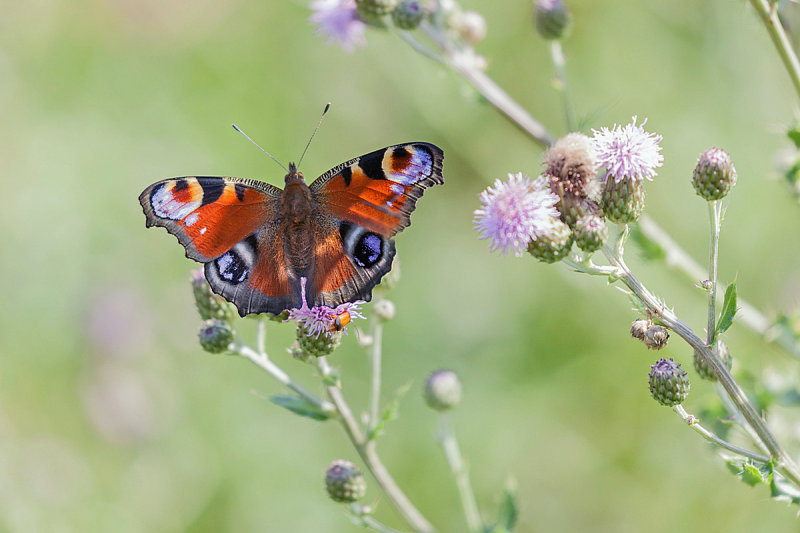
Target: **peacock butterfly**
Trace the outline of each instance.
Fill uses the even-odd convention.
[[[162,180],[146,188],[138,197],[146,218],[146,226],[162,226],[186,248],[186,257],[205,264],[205,276],[214,291],[233,303],[241,315],[267,312],[277,314],[287,309],[325,305],[332,308],[346,302],[369,301],[373,288],[390,269],[395,252],[393,236],[409,225],[417,201],[428,187],[443,183],[443,151],[432,143],[412,142],[380,149],[336,166],[308,185],[294,164],[289,164],[284,190],[257,180],[228,177],[181,177]]]

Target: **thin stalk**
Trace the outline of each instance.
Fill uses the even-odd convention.
[[[379,318],[372,313],[372,326],[371,330],[372,342],[370,353],[370,361],[372,370],[371,387],[370,414],[368,428],[368,433],[371,434],[378,424],[380,403],[382,363],[382,332],[383,328]]]
[[[710,442],[728,450],[736,454],[762,463],[766,463],[770,461],[769,457],[745,449],[728,442],[722,439],[702,426],[697,419],[693,415],[689,415],[685,410],[682,405],[677,405],[672,408],[691,428],[705,439]]]
[[[721,230],[721,203],[717,200],[708,203],[710,227],[709,276],[708,280],[712,283],[708,296],[707,346],[712,347],[715,339],[716,299],[717,289],[718,255],[720,228]]]
[[[376,450],[375,441],[366,439],[340,389],[335,386],[327,386],[326,390],[329,398],[336,407],[339,414],[339,420],[353,446],[387,497],[415,532],[422,533],[430,533],[435,530],[430,523],[410,501],[394,480],[382,462]],[[319,357],[316,364],[323,375],[330,375],[331,369],[325,357]]]
[[[565,59],[560,39],[553,39],[550,46],[551,58],[554,66],[557,82],[556,88],[561,94],[567,128],[568,131],[574,131],[576,126],[573,119],[568,90],[568,85],[566,71]]]
[[[266,325],[267,318],[261,317],[258,321],[256,333],[256,348],[260,354],[266,354],[265,342],[266,338]]]
[[[448,420],[447,414],[441,413],[439,417],[439,439],[457,486],[469,532],[476,533],[482,531],[483,526],[475,496],[470,483],[468,470],[461,455],[457,440]]]
[[[800,63],[789,39],[779,19],[777,12],[777,2],[770,3],[766,0],[750,0],[751,4],[762,21],[770,36],[788,73],[796,92],[800,97]]]
[[[336,409],[333,404],[318,397],[293,380],[287,373],[270,360],[266,353],[259,353],[246,345],[235,345],[235,352],[245,357],[265,371],[278,381],[314,405],[321,410],[330,413],[335,413]]]
[[[662,323],[683,338],[701,357],[706,364],[710,367],[736,408],[756,433],[783,474],[793,482],[796,486],[800,487],[800,473],[790,457],[785,451],[752,405],[744,392],[725,366],[709,349],[704,342],[691,329],[644,287],[628,268],[623,259],[617,256],[607,246],[602,249],[610,263],[619,269],[619,278]]]

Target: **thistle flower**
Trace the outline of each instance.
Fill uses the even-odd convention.
[[[355,0],[315,0],[310,6],[313,12],[310,18],[311,22],[317,25],[317,33],[321,34],[329,41],[338,41],[345,51],[352,52],[358,47],[366,44],[365,36],[366,24],[358,17]]]
[[[658,144],[662,139],[661,135],[645,132],[643,126],[647,123],[646,118],[640,125],[636,125],[637,116],[633,116],[631,123],[624,126],[615,125],[611,130],[605,127],[598,130],[593,130],[594,147],[599,165],[607,169],[606,180],[611,176],[617,183],[626,177],[638,181],[645,179],[651,180],[656,174],[655,169],[663,164],[663,155],[659,153],[661,148]]]
[[[366,481],[362,473],[353,463],[347,460],[339,459],[332,462],[327,468],[325,474],[325,479],[326,489],[331,499],[337,502],[344,503],[351,503],[359,500],[365,495],[367,486]]]
[[[688,395],[690,386],[686,371],[676,362],[672,358],[668,359],[661,358],[651,368],[649,375],[649,386],[652,397],[663,405],[671,407],[682,403]]]
[[[490,239],[490,251],[499,250],[504,254],[512,250],[517,257],[522,256],[526,250],[529,242],[550,230],[559,216],[558,210],[554,207],[559,198],[549,190],[548,181],[540,177],[533,181],[525,174],[510,174],[507,182],[496,179],[494,185],[489,187],[481,193],[480,198],[483,206],[474,212],[474,226],[481,234],[480,239]]]
[[[348,312],[350,319],[365,318],[360,312],[360,303],[346,302],[335,307],[322,306],[308,307],[306,300],[306,292],[305,287],[307,279],[303,277],[301,281],[301,288],[302,308],[289,309],[289,317],[286,321],[295,321],[304,329],[306,336],[317,338],[322,334],[327,335],[331,340],[338,331],[335,326],[337,317]],[[341,330],[346,332],[344,326]]]

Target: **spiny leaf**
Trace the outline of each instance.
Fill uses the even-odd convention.
[[[331,413],[325,411],[304,398],[293,395],[274,395],[270,397],[270,401],[296,414],[316,420],[324,421],[332,417]]]
[[[771,468],[769,465],[764,473],[750,461],[736,458],[738,459],[729,459],[726,463],[730,471],[738,477],[745,483],[750,486],[754,486],[763,483],[767,483],[771,476]]]
[[[728,286],[726,290],[721,314],[717,329],[717,334],[723,333],[732,325],[734,317],[738,309],[737,306],[737,295],[736,282],[734,281]]]
[[[653,240],[648,237],[641,229],[638,224],[630,225],[630,238],[639,248],[643,259],[649,261],[658,260],[662,260],[666,257],[666,253],[663,247]]]
[[[392,420],[396,419],[398,415],[400,399],[407,393],[411,386],[410,382],[396,390],[392,400],[385,408],[381,416],[368,436],[368,440],[373,440],[378,438],[383,432],[387,423]]]

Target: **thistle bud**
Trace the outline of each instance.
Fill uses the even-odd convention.
[[[652,397],[663,405],[671,407],[682,403],[688,395],[690,387],[686,371],[682,369],[681,365],[672,359],[665,359],[661,358],[651,368],[649,375],[649,388]]]
[[[234,306],[216,294],[212,292],[211,288],[204,276],[202,267],[192,271],[192,289],[196,307],[201,318],[205,320],[215,319],[231,321],[235,315],[235,310]]]
[[[592,253],[599,249],[604,245],[608,238],[608,228],[603,217],[593,214],[586,214],[576,222],[573,232],[573,236],[578,247],[585,252]]]
[[[571,21],[571,16],[564,3],[560,0],[534,0],[534,23],[537,31],[544,39],[549,40],[560,39],[567,36]]]
[[[573,238],[569,226],[559,220],[555,220],[552,228],[548,231],[529,242],[527,249],[530,254],[539,260],[546,263],[554,263],[561,260],[568,255],[573,243]]]
[[[400,29],[407,30],[411,30],[417,28],[425,17],[425,11],[422,5],[416,0],[401,0],[397,6],[392,12],[392,19],[395,26]]]
[[[210,353],[222,353],[226,351],[234,339],[234,331],[227,321],[212,319],[204,322],[198,334],[199,341],[203,349]]]
[[[460,403],[462,390],[460,381],[457,375],[452,370],[437,370],[430,375],[426,381],[424,389],[424,397],[428,406],[435,410],[442,411],[450,409],[456,406]]]
[[[728,153],[719,148],[712,148],[702,153],[698,159],[697,164],[694,170],[692,183],[698,195],[708,201],[718,200],[726,196],[736,183],[737,177],[736,171]]]
[[[341,340],[343,335],[342,331],[316,332],[310,331],[306,325],[298,324],[296,332],[297,345],[300,350],[307,355],[317,357],[329,355],[341,344]]]
[[[326,489],[331,499],[337,502],[344,503],[352,503],[362,498],[366,492],[366,481],[360,470],[350,461],[338,459],[332,462],[327,468],[325,474],[325,479]]]
[[[396,5],[396,0],[355,0],[357,12],[358,14],[368,20],[372,18],[381,17],[392,12]]]
[[[605,215],[611,222],[620,223],[630,223],[639,219],[645,204],[645,191],[641,180],[633,178],[625,177],[618,182],[613,176],[607,175],[601,195],[601,204]]]
[[[696,350],[693,355],[693,361],[695,370],[702,379],[713,382],[717,381],[717,378],[712,369]],[[730,370],[732,366],[732,359],[727,344],[720,340],[718,340],[713,348],[713,352],[727,368]]]

